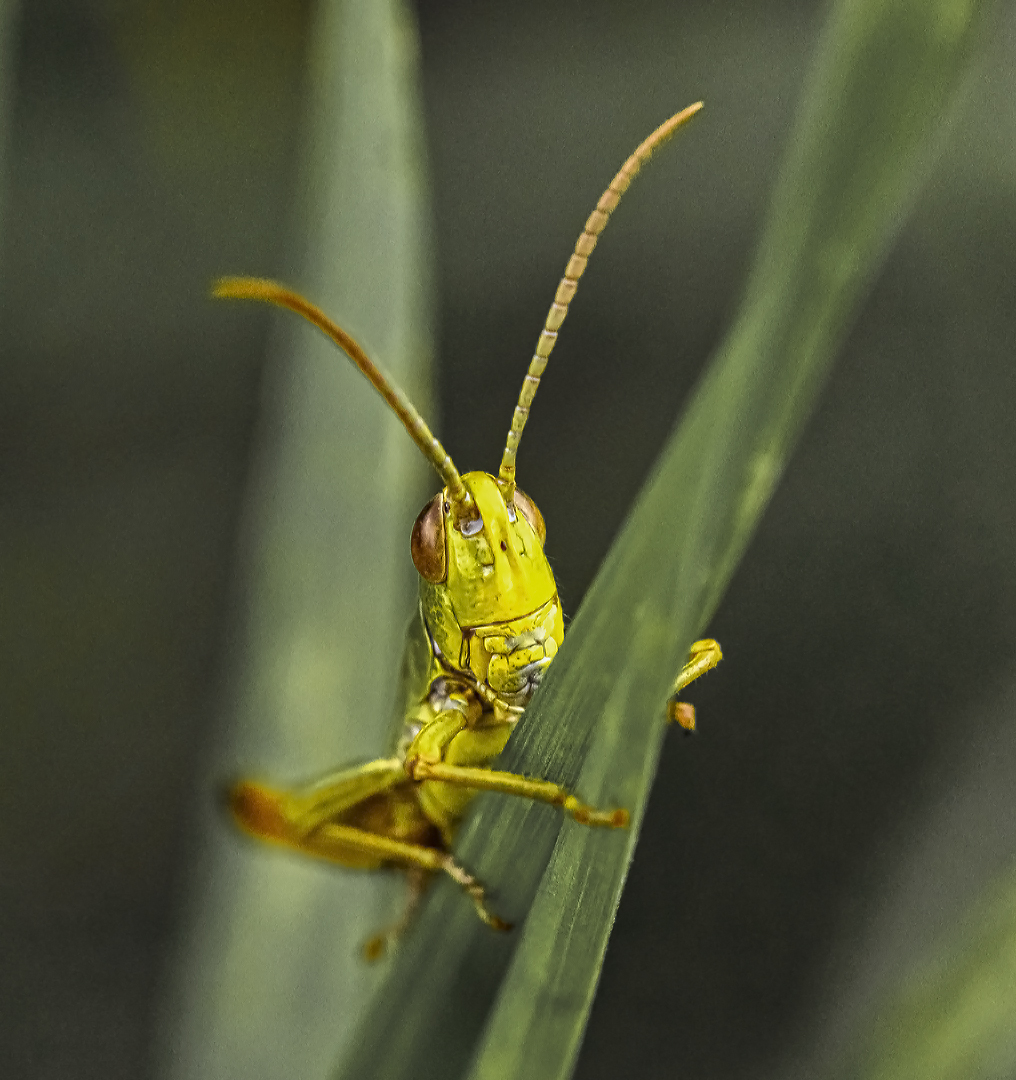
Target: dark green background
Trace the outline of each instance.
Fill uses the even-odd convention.
[[[213,739],[218,665],[230,632],[231,568],[270,319],[252,311],[241,317],[205,300],[206,282],[223,271],[287,275],[309,5],[31,1],[12,31],[0,265],[0,1068],[5,1077],[136,1077],[144,1074],[163,961],[186,885],[185,849],[198,764]],[[693,695],[702,718],[699,738],[668,742],[577,1076],[749,1077],[806,1073],[854,1017],[1013,855],[1013,590],[1016,217],[1016,20],[1002,10],[948,145],[845,348],[817,414],[711,629],[729,658]],[[495,467],[520,380],[564,261],[588,211],[625,154],[666,115],[701,96],[708,110],[639,183],[600,246],[551,365],[520,454],[521,483],[543,509],[563,600],[573,612],[704,361],[729,322],[824,8],[820,3],[567,4],[423,4],[419,10],[437,242],[441,430],[461,468]]]

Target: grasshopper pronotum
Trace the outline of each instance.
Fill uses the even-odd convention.
[[[444,487],[422,510],[411,532],[411,554],[420,576],[420,602],[404,646],[401,733],[389,756],[331,773],[310,786],[285,792],[245,779],[231,790],[231,807],[238,824],[251,835],[351,868],[398,867],[408,872],[413,897],[400,923],[367,942],[367,956],[377,956],[405,926],[431,875],[445,872],[469,894],[481,919],[497,930],[509,927],[487,908],[483,887],[450,853],[456,828],[476,791],[487,790],[559,805],[578,822],[593,826],[626,827],[628,811],[593,809],[556,783],[492,769],[489,763],[501,752],[563,640],[564,626],[554,578],[544,553],[545,525],[537,506],[516,485],[516,453],[533,398],[588,259],[619,200],[649,156],[702,107],[699,102],[674,115],[651,134],[627,160],[599,200],[575,246],[541,332],[513,416],[497,477],[481,471],[461,474],[410,401],[368,358],[358,344],[315,306],[276,282],[249,278],[225,278],[214,284],[214,296],[270,302],[302,314],[336,343],[378,390],[443,480]],[[674,684],[667,716],[687,730],[694,729],[694,708],[675,699],[680,689],[718,663],[722,654],[716,641],[697,641]]]

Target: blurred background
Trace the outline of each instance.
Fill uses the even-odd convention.
[[[309,2],[9,0],[0,5],[0,1032],[3,1077],[148,1076],[167,968],[184,926],[196,804],[213,805],[204,763],[223,740],[222,679],[243,582],[236,561],[245,490],[270,411],[269,316],[212,305],[207,283],[222,272],[292,276],[294,203],[315,6]],[[1016,262],[1016,10],[1000,6],[946,144],[844,348],[819,409],[710,630],[728,656],[720,672],[695,687],[700,736],[669,742],[614,933],[577,1076],[813,1076],[1016,855],[1016,630],[1014,537]],[[568,253],[599,193],[633,146],[675,109],[703,97],[707,112],[638,182],[598,250],[551,365],[520,454],[521,483],[542,509],[564,606],[573,612],[734,309],[825,7],[814,0],[618,4],[553,0],[507,4],[419,3],[425,138],[433,203],[434,411],[445,444],[461,468],[494,468],[526,363]]]

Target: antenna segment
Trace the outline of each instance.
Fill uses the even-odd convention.
[[[212,287],[212,295],[217,298],[263,301],[288,309],[304,317],[335,343],[367,378],[401,421],[417,445],[440,476],[449,491],[449,498],[458,510],[456,517],[468,517],[472,504],[472,499],[453,461],[403,391],[379,370],[355,340],[314,305],[295,292],[272,280],[246,277],[226,277],[217,280]]]
[[[514,496],[517,450],[530,408],[557,337],[590,256],[620,199],[642,167],[656,149],[672,137],[675,131],[703,107],[703,102],[697,102],[671,117],[644,140],[626,161],[602,195],[576,243],[549,310],[515,408],[501,463],[498,481],[507,502]]]

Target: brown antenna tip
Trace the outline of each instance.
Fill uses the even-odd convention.
[[[670,139],[677,130],[704,107],[700,100],[673,115],[650,134],[629,157],[601,196],[577,241],[548,313],[520,393],[507,438],[499,473],[499,485],[507,501],[514,496],[517,449],[531,406],[550,355],[588,262],[589,258],[620,199],[642,167],[657,148]]]

